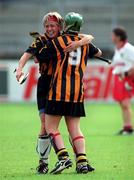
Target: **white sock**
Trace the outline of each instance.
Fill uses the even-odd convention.
[[[47,135],[43,135],[45,136],[39,136],[38,139],[37,145],[37,149],[36,149],[39,155],[39,158],[44,161],[44,163],[48,164],[48,157],[50,153],[51,147],[51,140],[49,136]]]

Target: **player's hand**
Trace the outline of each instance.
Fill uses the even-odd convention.
[[[19,80],[22,75],[24,75],[24,74],[21,69],[18,68],[16,71],[16,78],[19,83]]]
[[[122,73],[118,75],[120,80],[123,80],[125,78],[125,74],[123,73]]]
[[[134,65],[128,72],[128,76],[134,76]]]
[[[77,49],[80,45],[79,41],[74,41],[70,42],[66,48],[64,50],[65,53],[70,52],[71,52]]]
[[[79,35],[82,39],[78,41],[74,41],[70,42],[66,48],[64,50],[65,53],[73,51],[77,49],[77,48],[88,44],[91,43],[94,38],[92,35],[88,35],[82,34],[80,35]]]
[[[34,56],[33,58],[35,63],[39,63],[38,59]]]

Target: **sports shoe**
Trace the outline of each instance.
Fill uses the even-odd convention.
[[[134,132],[134,130],[133,129],[129,129],[127,130],[123,129],[119,131],[118,134],[119,135],[132,135]]]
[[[88,164],[87,163],[88,171],[89,172],[96,170],[94,169],[96,168],[94,168]]]
[[[76,166],[76,172],[79,174],[85,174],[89,172],[96,170],[88,164],[83,163],[82,165],[82,163]]]
[[[53,174],[57,174],[61,173],[64,169],[69,169],[67,168],[72,167],[72,161],[68,158],[64,159],[62,159],[57,162],[54,169],[49,173]]]
[[[49,169],[48,168],[48,164],[44,163],[41,159],[39,162],[39,165],[36,169],[37,173],[40,174],[47,174]]]

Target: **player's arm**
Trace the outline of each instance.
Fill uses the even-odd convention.
[[[70,52],[76,50],[77,48],[87,44],[91,43],[94,38],[92,35],[83,34],[79,34],[79,38],[80,37],[82,38],[78,41],[74,41],[70,42],[66,48],[65,47],[64,52]]]
[[[19,79],[24,73],[23,74],[23,69],[28,60],[32,57],[32,54],[25,52],[21,57],[19,61],[17,69],[16,74],[17,81],[19,81]]]
[[[134,64],[133,67],[132,66],[128,72],[128,76],[134,76]]]
[[[88,53],[89,58],[97,57],[101,57],[102,53],[102,51],[91,43],[89,45],[89,55]]]
[[[23,74],[23,69],[26,64],[29,60],[31,58],[36,56],[36,55],[39,51],[43,45],[41,40],[39,38],[41,37],[37,37],[35,38],[34,39],[34,40],[31,46],[29,46],[29,47],[26,51],[21,57],[19,61],[17,69],[16,74],[17,81],[19,81],[19,79],[24,73]]]

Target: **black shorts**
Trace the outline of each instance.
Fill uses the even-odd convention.
[[[43,76],[43,75],[39,77],[37,85],[37,103],[38,109],[40,113],[45,113],[46,98],[48,94],[51,80],[51,76],[47,75]]]
[[[85,117],[85,112],[84,105],[83,101],[82,103],[79,102],[75,103],[71,102],[55,101],[51,101],[47,100],[46,102],[45,111],[46,114],[55,115],[65,116],[80,117]]]

